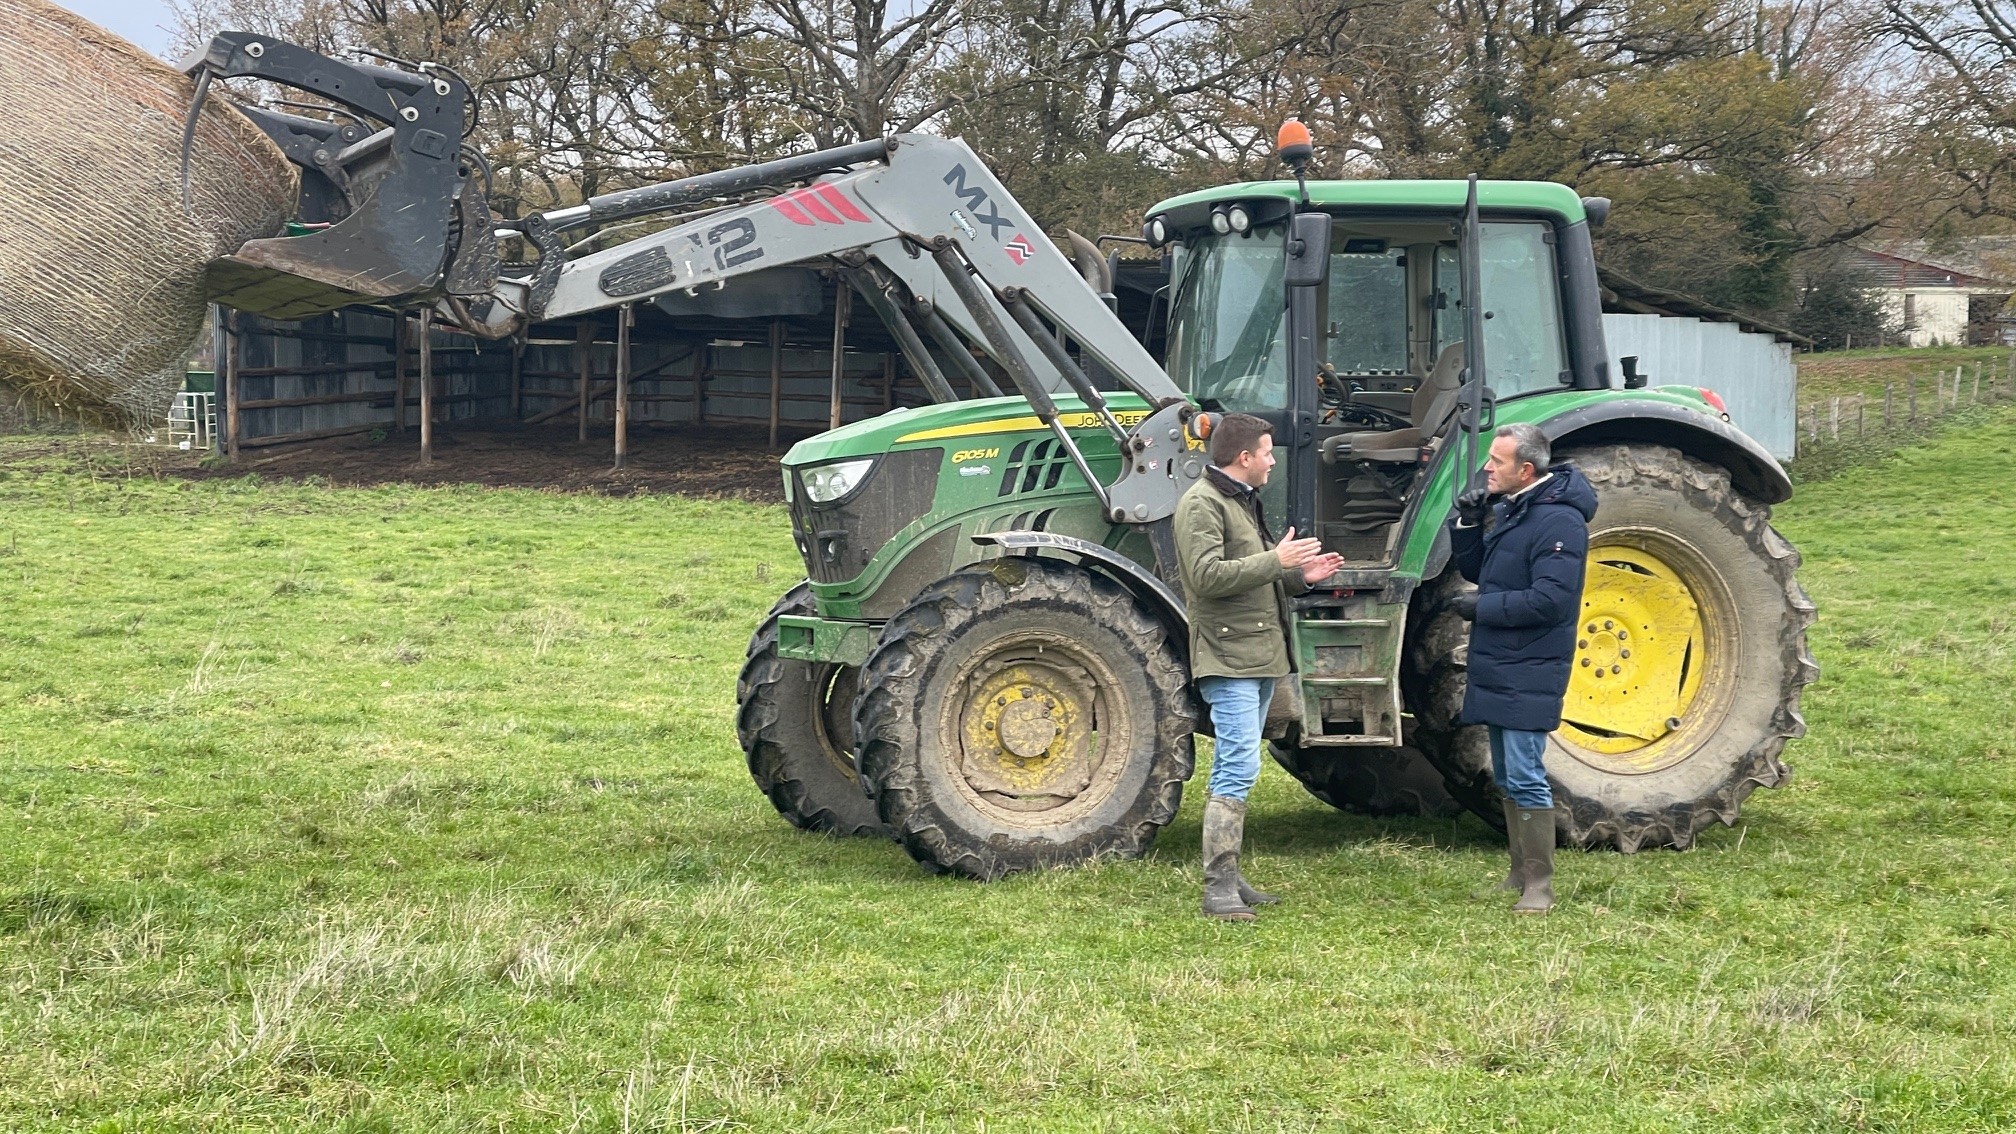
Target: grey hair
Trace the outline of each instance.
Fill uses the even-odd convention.
[[[1520,463],[1531,463],[1537,475],[1545,474],[1551,463],[1551,443],[1545,434],[1535,425],[1528,423],[1515,423],[1499,427],[1493,435],[1498,438],[1509,438],[1515,441],[1515,460]]]

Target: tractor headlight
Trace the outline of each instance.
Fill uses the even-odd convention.
[[[1251,229],[1252,219],[1250,212],[1243,205],[1235,205],[1227,209],[1225,215],[1231,231],[1243,235]]]
[[[1167,242],[1168,232],[1166,223],[1163,218],[1158,216],[1149,220],[1144,226],[1144,235],[1151,246],[1158,248]]]
[[[815,504],[829,504],[848,495],[862,484],[875,463],[873,458],[834,462],[801,469],[800,476],[809,500]]]
[[[1223,209],[1213,210],[1210,219],[1210,226],[1215,234],[1224,235],[1232,231],[1232,226],[1227,212]]]

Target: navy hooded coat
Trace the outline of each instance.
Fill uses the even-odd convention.
[[[1551,731],[1557,727],[1575,650],[1588,539],[1587,523],[1597,511],[1593,486],[1570,464],[1550,467],[1551,478],[1518,498],[1497,500],[1487,525],[1465,528],[1450,520],[1452,559],[1463,578],[1477,584],[1479,598],[1470,638],[1467,687],[1461,721],[1523,731]]]

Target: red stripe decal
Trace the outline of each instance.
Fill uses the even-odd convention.
[[[857,222],[866,222],[871,218],[830,183],[820,183],[814,188],[818,195],[834,207],[837,212],[848,221]]]
[[[818,221],[830,224],[841,224],[845,222],[814,194],[807,190],[801,189],[786,195]]]
[[[815,223],[808,217],[789,199],[791,195],[787,194],[773,199],[772,204],[777,211],[792,223],[809,226]]]

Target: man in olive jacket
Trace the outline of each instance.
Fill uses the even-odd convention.
[[[1255,921],[1253,906],[1279,900],[1250,886],[1238,869],[1247,797],[1259,774],[1262,730],[1276,679],[1292,673],[1287,646],[1288,597],[1335,573],[1343,564],[1339,555],[1321,553],[1318,539],[1295,539],[1292,527],[1277,544],[1267,530],[1258,491],[1267,481],[1275,460],[1268,422],[1247,414],[1227,414],[1210,430],[1207,474],[1183,495],[1173,521],[1190,628],[1191,670],[1199,694],[1210,708],[1216,748],[1203,827],[1204,915],[1227,920]]]

